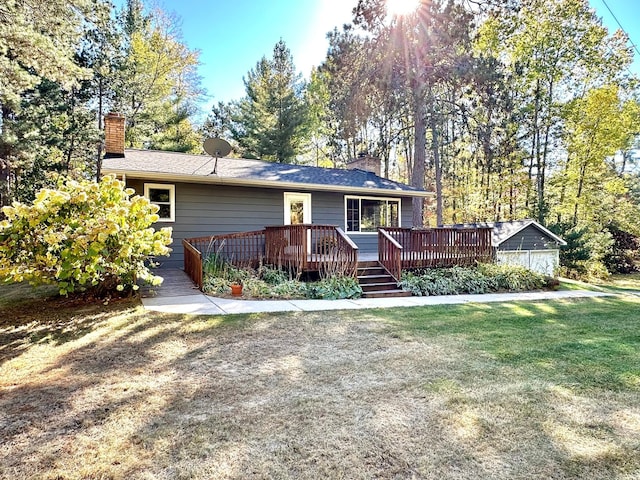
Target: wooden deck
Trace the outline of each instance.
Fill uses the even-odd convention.
[[[358,261],[378,261],[394,279],[399,280],[402,270],[409,269],[445,267],[459,265],[473,265],[479,262],[490,262],[494,258],[491,243],[491,228],[436,228],[432,229],[382,228],[378,229],[378,254],[359,254],[357,245],[336,225],[299,225],[269,226],[262,230],[188,239],[182,240],[185,251],[185,272],[201,289],[203,278],[203,261],[213,255],[238,267],[256,267],[262,263],[301,273],[306,272],[319,272],[323,275],[357,275]]]

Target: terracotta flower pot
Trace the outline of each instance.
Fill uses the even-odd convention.
[[[243,285],[241,284],[231,284],[231,292],[233,296],[240,296],[242,295],[242,291]]]

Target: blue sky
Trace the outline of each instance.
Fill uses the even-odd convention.
[[[209,93],[203,114],[208,113],[211,104],[220,100],[227,101],[241,98],[244,94],[243,78],[262,56],[270,57],[275,44],[281,37],[291,50],[297,69],[307,78],[312,66],[320,64],[324,58],[327,48],[326,33],[351,21],[351,12],[358,0],[159,0],[160,7],[169,12],[175,12],[182,20],[183,39],[190,48],[200,50],[202,65],[198,71],[203,78],[202,84]],[[589,0],[590,4],[611,32],[619,27],[605,6],[605,1],[630,36],[631,40],[640,48],[640,0]],[[640,74],[640,54],[636,53],[632,72]],[[118,0],[119,5],[125,0]]]

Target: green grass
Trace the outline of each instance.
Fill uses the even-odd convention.
[[[598,287],[608,289],[613,292],[622,293],[631,292],[635,291],[636,292],[640,291],[640,273],[636,273],[634,274],[620,274],[612,275],[605,281],[598,281],[592,282]]]
[[[418,310],[414,309],[394,310],[391,314],[381,311],[381,316],[389,318],[392,333],[396,335],[412,335],[426,338],[447,337],[482,355],[487,355],[497,363],[515,368],[535,377],[584,390],[595,388],[614,390],[640,390],[640,302],[632,299],[600,299],[482,305],[477,304],[452,307],[444,306]]]
[[[596,279],[588,283],[575,280],[565,280],[561,281],[561,289],[570,290],[579,290],[583,289],[595,291],[599,291],[616,294],[632,294],[640,292],[640,273],[634,274],[620,274],[612,275],[607,279]]]

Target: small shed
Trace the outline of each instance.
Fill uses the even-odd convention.
[[[492,228],[492,243],[496,256],[496,262],[503,264],[511,264],[520,265],[545,275],[553,276],[556,269],[559,265],[559,250],[561,246],[565,246],[566,242],[533,219],[515,221],[476,223],[472,226],[483,226]]]
[[[559,265],[559,248],[566,245],[565,241],[531,218],[526,220],[502,222],[494,222],[493,227],[492,243],[496,253],[496,258],[498,263],[522,265],[532,270],[546,275],[553,276],[556,269]]]

